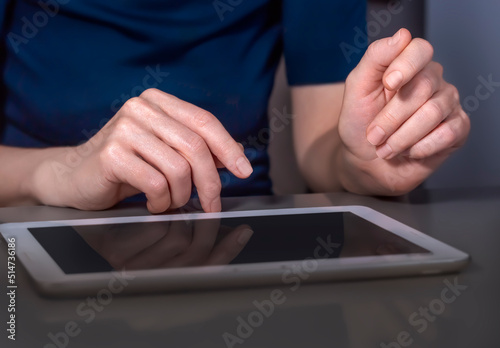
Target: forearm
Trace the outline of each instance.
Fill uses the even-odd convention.
[[[376,193],[371,191],[375,186],[375,181],[367,168],[347,152],[341,141],[338,130],[339,120],[345,86],[344,82],[335,84],[297,87],[292,88],[292,93],[294,120],[294,134],[295,148],[299,169],[309,188],[316,192],[330,192],[346,190],[352,192],[363,194]]]
[[[56,185],[54,178],[47,174],[42,177],[39,176],[41,166],[50,158],[56,157],[62,153],[63,148],[30,149],[0,146],[0,163],[2,163],[0,170],[0,206],[34,205],[42,203],[38,193],[48,187]]]
[[[299,166],[302,175],[306,181],[309,188],[315,192],[327,192],[346,191],[359,194],[370,195],[383,195],[388,196],[395,195],[399,195],[407,191],[407,187],[399,187],[406,181],[403,175],[384,173],[384,169],[377,160],[371,161],[361,161],[347,151],[338,139],[338,135],[335,128],[326,132],[323,136],[317,139],[299,160]]]
[[[298,165],[302,176],[306,182],[307,186],[314,192],[332,192],[345,190],[338,170],[337,159],[339,155],[340,146],[334,137],[331,136],[334,131],[329,130],[322,136],[308,147],[307,149],[297,156]]]
[[[309,188],[316,192],[322,192],[339,191],[343,189],[336,167],[336,160],[340,146],[340,140],[338,136],[338,120],[341,108],[344,88],[344,83],[336,83],[327,85],[293,87],[291,91],[292,95],[294,121],[293,126],[293,137],[296,157],[299,169]]]

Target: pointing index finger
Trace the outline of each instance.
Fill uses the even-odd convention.
[[[239,145],[231,136],[217,118],[209,112],[190,103],[183,101],[176,97],[155,89],[149,89],[141,94],[142,97],[159,106],[167,115],[180,122],[203,138],[211,151],[223,165],[235,175],[240,178],[247,178],[253,171],[252,166]]]

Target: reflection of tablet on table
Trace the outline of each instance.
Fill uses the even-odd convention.
[[[0,225],[0,231],[5,239],[16,238],[17,255],[41,291],[48,295],[65,296],[91,294],[107,288],[115,292],[144,292],[273,284],[284,285],[307,281],[323,281],[442,273],[459,270],[468,263],[468,255],[369,208],[356,206],[264,210],[216,213],[205,213],[42,222],[16,223]]]

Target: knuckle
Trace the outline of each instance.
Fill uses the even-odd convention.
[[[115,131],[120,135],[126,135],[133,134],[136,132],[137,128],[136,124],[133,122],[131,118],[127,117],[122,118],[116,122],[115,127]]]
[[[199,135],[195,133],[188,138],[186,142],[187,150],[192,154],[198,154],[207,150],[207,146],[203,138]]]
[[[417,38],[413,39],[413,41],[418,47],[419,48],[419,52],[425,53],[428,57],[432,57],[434,54],[434,49],[430,42],[424,39],[420,38]]]
[[[441,105],[437,103],[434,101],[429,101],[425,104],[424,109],[424,113],[425,119],[430,119],[440,121],[442,120],[444,115],[444,111],[441,106]]]
[[[143,99],[139,97],[134,97],[127,100],[122,107],[122,110],[128,114],[132,114],[137,112],[139,111],[147,105],[147,102]]]
[[[404,59],[402,63],[403,71],[406,70],[412,74],[412,75],[417,73],[419,69],[418,66],[418,65],[414,58],[408,58],[408,57]]]
[[[202,109],[199,109],[192,114],[192,118],[194,125],[198,128],[205,128],[214,118],[214,117],[211,113],[207,111]]]
[[[236,148],[239,150],[238,146],[230,136],[221,139],[217,155],[221,158],[227,158],[234,150]]]
[[[168,191],[168,184],[167,180],[163,177],[159,175],[157,175],[150,178],[147,183],[150,193],[157,195],[161,195]]]
[[[427,74],[421,74],[420,78],[418,80],[417,89],[419,93],[423,98],[427,99],[431,97],[435,92],[436,88],[436,79],[431,76]]]
[[[372,57],[378,57],[380,53],[380,49],[383,45],[382,44],[382,40],[380,39],[373,42],[373,43],[368,46],[366,53],[367,56]]]
[[[119,162],[120,158],[122,158],[124,153],[124,150],[120,144],[116,142],[111,142],[107,144],[106,144],[102,150],[99,154],[99,158],[100,162],[102,165],[106,165],[113,164]]]
[[[457,134],[455,130],[448,124],[444,124],[440,127],[440,131],[438,134],[441,143],[448,145],[454,144],[457,140],[458,135]]]
[[[397,127],[398,123],[398,119],[390,110],[386,110],[383,114],[382,117],[382,123],[392,128]]]
[[[141,97],[145,99],[152,99],[156,100],[161,99],[166,99],[167,101],[171,101],[178,98],[174,96],[159,89],[155,88],[149,88],[147,89],[141,93]]]
[[[191,168],[189,164],[186,160],[182,160],[175,164],[175,176],[178,178],[186,178],[191,176]]]
[[[160,90],[159,90],[155,88],[149,88],[147,89],[141,93],[141,97],[147,98],[159,96],[158,95],[161,93]]]

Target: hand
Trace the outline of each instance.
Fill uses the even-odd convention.
[[[423,39],[412,39],[410,33],[405,29],[401,29],[393,37],[379,40],[370,45],[365,55],[359,64],[347,78],[342,110],[339,121],[339,133],[349,162],[363,171],[371,178],[366,186],[371,186],[376,194],[400,194],[410,191],[424,180],[455,150],[465,143],[470,127],[469,118],[461,108],[457,88],[443,80],[441,65],[432,61],[433,47]],[[353,192],[366,193],[369,189],[356,187],[356,183],[347,183],[343,186]]]
[[[104,230],[102,226],[79,226],[75,228],[91,247],[107,260],[114,269],[118,270],[122,269],[133,270],[142,269],[165,268],[228,264],[242,251],[254,232],[246,225],[241,225],[235,228],[220,226],[220,219],[206,219],[208,220],[151,222],[144,225],[131,224],[109,225]]]
[[[57,157],[45,162],[36,173],[33,186],[39,201],[44,204],[73,207],[85,210],[98,210],[108,208],[127,197],[143,191],[146,195],[148,208],[152,214],[183,206],[190,198],[192,185],[196,185],[202,208],[207,212],[216,212],[221,210],[220,194],[221,184],[216,167],[224,166],[239,178],[247,178],[253,170],[244,154],[242,146],[235,141],[216,118],[208,112],[173,96],[155,89],[148,89],[138,97],[128,100],[112,119],[92,139],[78,147],[69,149]],[[69,154],[78,157],[81,163],[70,170],[60,169],[67,161]]]

